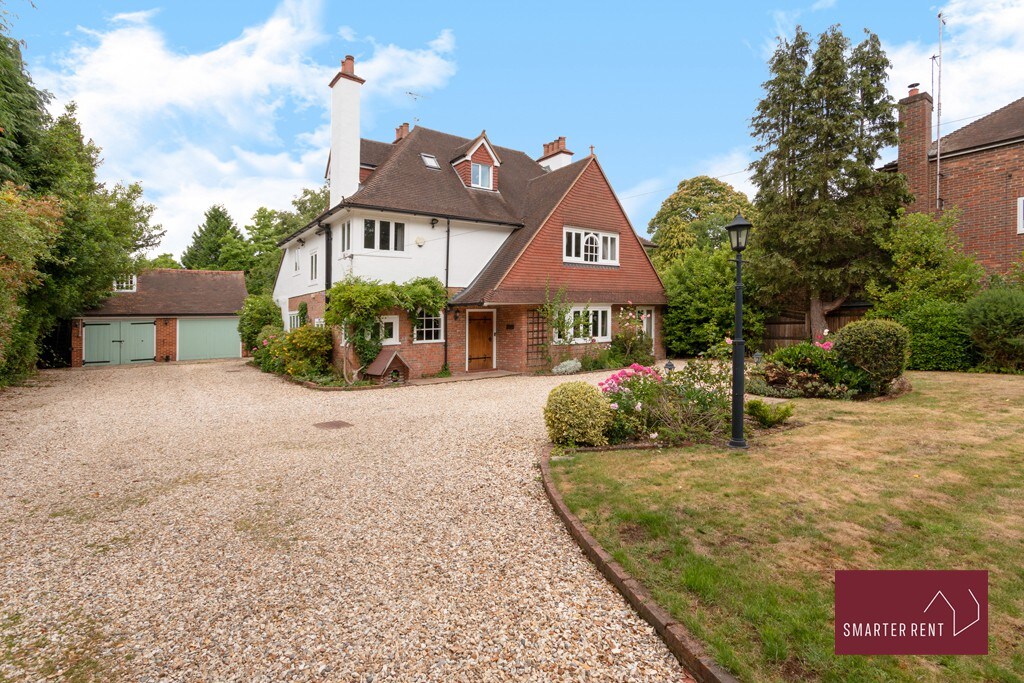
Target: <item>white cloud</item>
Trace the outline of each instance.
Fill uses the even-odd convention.
[[[946,134],[970,122],[962,119],[992,112],[1024,95],[1024,3],[1019,0],[952,0],[941,9],[947,20],[943,48],[942,93],[943,125],[942,132]],[[920,81],[922,89],[931,91],[931,56],[938,54],[938,24],[935,15],[922,17],[922,21],[929,21],[935,29],[935,40],[927,43],[886,44],[885,48],[893,64],[889,87],[893,96],[898,99],[906,96],[908,84]]]
[[[329,137],[329,81],[339,66],[318,64],[309,53],[332,37],[321,25],[321,0],[284,0],[264,23],[243,29],[238,36],[207,52],[181,52],[152,22],[156,10],[115,15],[107,27],[80,29],[82,40],[56,61],[56,68],[34,68],[35,79],[56,95],[56,108],[75,100],[84,132],[102,147],[105,163],[100,169],[101,179],[108,182],[141,180],[148,200],[158,206],[155,217],[168,231],[160,250],[181,253],[209,205],[222,202],[239,224],[245,224],[259,205],[285,209],[302,188],[322,184]],[[363,90],[364,121],[372,120],[376,109],[393,105],[405,91],[428,92],[444,87],[455,72],[453,34],[446,29],[420,50],[369,42],[369,56],[357,60],[357,72],[368,81]],[[311,130],[295,131],[288,120],[311,110],[322,121]],[[349,26],[336,31],[348,43],[357,40],[357,33]]]
[[[738,147],[726,153],[706,159],[699,164],[697,174],[707,175],[727,183],[737,190],[743,193],[752,201],[757,190],[751,178],[748,167],[753,160],[753,153],[750,148]]]
[[[653,216],[660,205],[669,194],[678,182],[678,178],[666,176],[645,179],[626,189],[618,195],[620,201],[635,230],[642,235],[648,235],[647,225],[648,219],[643,216]]]
[[[832,9],[836,4],[836,0],[817,0],[811,7],[811,11],[818,11],[826,9]]]

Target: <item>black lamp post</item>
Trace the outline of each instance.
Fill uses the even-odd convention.
[[[733,358],[732,415],[732,437],[729,442],[729,447],[746,449],[748,445],[744,437],[744,354],[742,306],[743,301],[742,266],[742,252],[746,247],[751,225],[739,212],[735,219],[725,227],[728,234],[732,250],[736,252],[735,319],[734,337],[732,342]]]

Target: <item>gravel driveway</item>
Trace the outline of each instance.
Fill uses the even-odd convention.
[[[364,392],[318,392],[291,385],[234,361],[44,372],[32,386],[0,392],[0,678],[36,680],[46,676],[76,680],[342,680],[346,681],[689,680],[661,642],[585,559],[551,511],[537,478],[535,448],[544,435],[540,407],[557,378],[518,377]],[[339,420],[353,425],[334,430],[312,428],[313,423]]]

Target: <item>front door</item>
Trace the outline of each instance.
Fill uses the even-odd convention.
[[[494,312],[469,312],[468,317],[468,371],[490,370],[494,368],[493,348]]]

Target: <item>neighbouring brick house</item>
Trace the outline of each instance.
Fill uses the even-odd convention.
[[[907,210],[935,213],[943,209],[959,208],[962,212],[957,232],[967,252],[974,255],[991,272],[1004,272],[1021,259],[1024,248],[1024,97],[943,137],[940,146],[932,139],[933,99],[927,92],[920,92],[916,86],[911,86],[909,96],[899,101],[900,137],[897,162],[886,167],[905,174],[915,199]]]
[[[98,307],[72,320],[71,363],[73,367],[224,358],[242,357],[242,346],[238,331],[238,313],[247,295],[243,272],[169,269],[150,269],[114,284],[114,293]]]
[[[285,252],[273,293],[290,328],[297,324],[299,304],[306,302],[310,320],[323,319],[326,289],[349,274],[393,283],[433,275],[446,285],[451,297],[447,309],[437,318],[419,314],[417,327],[403,311],[387,311],[381,319],[383,346],[381,365],[393,362],[395,351],[412,377],[439,372],[446,364],[454,374],[497,368],[520,372],[548,366],[547,351],[552,336],[537,308],[562,288],[578,314],[588,309],[590,335],[562,348],[577,356],[595,340],[605,347],[616,332],[615,315],[627,304],[643,309],[658,358],[665,355],[659,327],[666,298],[664,288],[594,154],[574,162],[563,137],[545,145],[538,160],[520,151],[494,145],[484,131],[473,140],[403,123],[391,144],[359,138],[359,93],[363,80],[355,75],[353,58],[347,56],[332,83],[331,151],[329,159],[330,209],[279,244]]]

